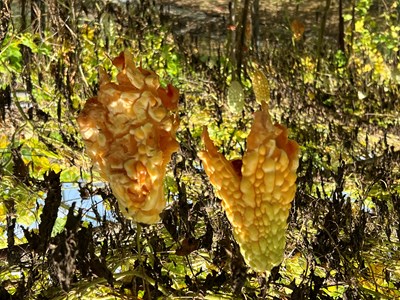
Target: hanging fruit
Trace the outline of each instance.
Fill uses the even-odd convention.
[[[154,72],[135,66],[131,54],[127,50],[114,59],[113,64],[118,69],[117,82],[113,82],[104,70],[100,70],[100,88],[97,96],[88,100],[77,119],[87,152],[94,164],[98,167],[103,178],[108,181],[123,213],[137,222],[148,223],[154,223],[158,221],[160,212],[164,209],[166,201],[164,196],[163,183],[167,165],[171,158],[172,153],[179,149],[179,145],[175,138],[175,134],[178,126],[178,117],[171,112],[177,109],[179,95],[177,89],[170,85],[165,88],[160,86],[159,78]]]
[[[228,99],[228,106],[230,111],[235,114],[239,114],[242,112],[244,105],[244,94],[242,86],[239,82],[235,80],[236,81],[232,81],[230,86],[228,90],[227,101]]]
[[[198,154],[203,163],[205,171],[216,191],[217,196],[221,198],[228,219],[232,225],[235,238],[240,246],[241,252],[247,264],[256,271],[269,271],[281,262],[283,258],[287,220],[296,189],[295,182],[299,156],[299,147],[296,142],[288,139],[288,130],[281,124],[272,125],[267,103],[263,101],[269,94],[265,94],[267,89],[259,86],[264,80],[253,82],[258,102],[262,102],[262,109],[255,113],[254,122],[247,140],[247,149],[242,160],[228,161],[217,149],[209,137],[208,133],[205,128],[202,136],[206,149]]]
[[[250,74],[251,80],[253,85],[253,89],[257,103],[261,105],[264,102],[268,103],[270,99],[270,96],[269,83],[266,77],[262,71],[257,68],[256,68],[254,72]]]

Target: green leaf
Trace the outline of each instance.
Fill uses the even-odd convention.
[[[53,229],[51,235],[53,237],[62,231],[65,225],[67,218],[68,217],[64,217],[60,218],[61,217],[57,218],[53,227]]]
[[[77,182],[80,177],[80,171],[78,167],[73,166],[73,167],[68,168],[63,170],[60,176],[60,181],[63,182]]]

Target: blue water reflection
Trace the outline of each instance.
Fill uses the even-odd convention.
[[[87,188],[86,183],[82,181],[78,183],[62,183],[62,201],[65,205],[59,210],[59,217],[66,216],[68,212],[66,206],[70,207],[74,201],[75,203],[75,209],[82,208],[83,216],[82,220],[92,223],[93,227],[94,226],[102,225],[97,221],[95,209],[103,220],[104,215],[106,220],[115,220],[111,212],[105,208],[104,201],[100,195],[90,195],[89,190],[95,191],[97,189],[105,187],[105,183],[101,182],[91,183],[89,188]],[[80,185],[86,192],[83,199],[80,190]]]

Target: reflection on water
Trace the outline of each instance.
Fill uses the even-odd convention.
[[[101,196],[97,195],[91,195],[84,182],[78,183],[62,183],[62,202],[63,204],[59,211],[59,217],[65,217],[68,213],[68,209],[75,201],[75,207],[77,211],[81,207],[83,214],[82,220],[92,223],[93,226],[97,226],[100,225],[96,217],[95,211],[97,211],[101,218],[105,217],[108,220],[113,220],[113,217],[110,211],[106,210],[104,205],[104,201]],[[95,190],[98,188],[105,188],[105,182],[97,182],[91,184],[91,190]],[[82,190],[88,191],[81,193]]]
[[[79,183],[62,183],[62,193],[61,191],[62,201],[58,211],[58,218],[54,226],[52,235],[53,236],[62,230],[65,224],[67,214],[69,209],[75,201],[75,210],[78,211],[81,207],[82,211],[82,221],[90,223],[95,227],[101,225],[99,221],[103,220],[105,214],[106,220],[113,221],[115,220],[110,211],[105,208],[104,201],[100,195],[92,195],[88,192],[82,197],[79,184],[87,190],[84,182],[83,181]],[[38,230],[41,216],[37,216],[35,221],[27,227],[28,230],[37,229]],[[90,190],[94,191],[98,188],[105,188],[105,182],[97,182],[91,184]],[[24,234],[22,229],[18,223],[17,224],[15,234],[17,238],[23,238]],[[45,203],[46,194],[41,198],[37,199],[37,205],[43,207]],[[101,219],[97,219],[95,214],[96,210]],[[4,234],[4,238],[6,238],[6,231]]]

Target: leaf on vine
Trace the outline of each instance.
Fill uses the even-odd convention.
[[[297,19],[296,19],[291,22],[290,27],[293,34],[293,38],[297,41],[301,39],[304,33],[305,29],[304,23]]]
[[[44,175],[44,181],[47,186],[47,195],[45,199],[45,204],[43,208],[43,212],[41,216],[41,222],[39,225],[39,234],[44,247],[46,247],[50,237],[53,230],[53,227],[56,221],[58,213],[58,209],[61,203],[61,192],[60,173],[55,173],[54,171],[50,171]]]
[[[199,241],[197,239],[190,237],[192,238],[185,238],[182,242],[180,248],[179,247],[176,251],[176,255],[183,256],[185,256],[196,250],[198,250],[200,245]]]
[[[20,152],[21,146],[18,148],[12,149],[12,156],[14,165],[13,169],[13,173],[16,178],[21,182],[25,183],[29,183],[29,167],[25,163],[23,160]]]

